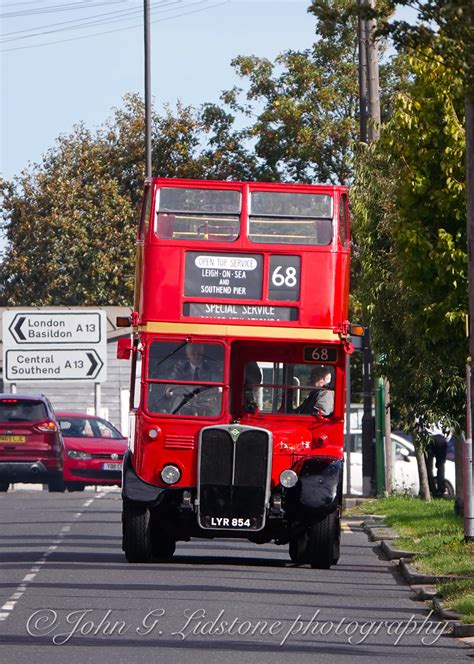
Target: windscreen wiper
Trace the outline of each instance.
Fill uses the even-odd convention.
[[[170,414],[175,414],[185,405],[195,397],[199,394],[205,391],[217,387],[214,385],[209,385],[207,386],[202,386],[195,389],[184,396],[182,400],[179,404]]]

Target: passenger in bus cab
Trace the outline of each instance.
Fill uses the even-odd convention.
[[[311,391],[304,401],[294,411],[295,413],[316,415],[319,413],[326,417],[332,415],[334,408],[334,391],[326,387],[331,381],[331,371],[326,367],[317,365],[310,371],[310,383],[315,389]]]
[[[254,389],[252,386],[260,384],[262,380],[262,372],[256,361],[251,361],[245,365],[244,379],[244,383],[243,406],[244,410],[249,413],[254,413],[257,411],[258,405],[255,398]]]

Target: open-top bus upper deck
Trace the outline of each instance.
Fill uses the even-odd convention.
[[[182,333],[267,337],[271,326],[273,336],[278,338],[336,340],[344,329],[347,317],[349,277],[349,213],[346,187],[337,186],[152,179],[146,187],[138,238],[136,309],[142,331],[163,334]]]

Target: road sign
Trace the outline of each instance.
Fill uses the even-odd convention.
[[[32,345],[71,344],[97,344],[101,342],[102,328],[100,311],[91,312],[69,311],[65,312],[49,311],[34,311],[30,312],[6,312],[7,319],[12,318],[7,330],[11,336],[11,345]]]
[[[3,348],[4,380],[8,382],[37,381],[83,381],[104,382],[106,378],[106,319],[105,312],[100,310],[8,310],[3,313]]]
[[[47,350],[26,349],[18,350],[7,350],[5,356],[5,376],[7,380],[12,382],[28,380],[42,381],[47,380],[88,380],[96,382],[102,382],[101,372],[106,368],[96,349],[71,349],[52,348]]]

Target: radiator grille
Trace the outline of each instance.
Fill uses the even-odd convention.
[[[271,441],[269,432],[261,429],[241,427],[237,428],[230,425],[229,428],[207,428],[202,431],[200,447],[199,508],[200,525],[205,528],[257,530],[264,526],[269,474]]]

